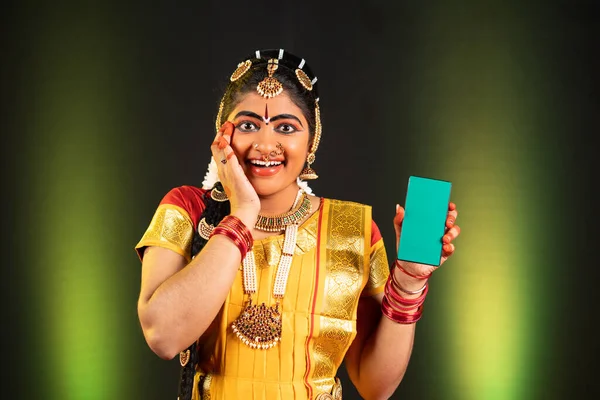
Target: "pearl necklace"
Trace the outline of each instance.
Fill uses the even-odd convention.
[[[243,261],[243,277],[244,291],[248,296],[247,305],[240,315],[232,324],[232,330],[242,342],[252,348],[259,349],[268,349],[276,345],[281,339],[282,317],[279,305],[284,296],[297,238],[299,220],[286,226],[282,252],[278,265],[273,290],[273,296],[276,300],[275,305],[267,306],[264,302],[260,305],[252,303],[252,296],[257,290],[256,264],[253,251],[249,251]],[[300,189],[292,207],[294,208],[304,191]],[[307,215],[312,207],[310,206]]]

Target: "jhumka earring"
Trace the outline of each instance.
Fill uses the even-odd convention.
[[[268,76],[263,79],[257,86],[256,90],[261,96],[267,98],[267,99],[272,98],[280,94],[283,90],[283,86],[277,79],[273,77],[274,72],[278,69],[278,59],[269,59],[267,66]]]
[[[311,166],[315,161],[316,156],[315,155],[317,149],[320,141],[322,130],[321,122],[320,117],[320,110],[317,102],[315,108],[315,134],[311,145],[309,151],[306,162],[307,162],[307,166],[304,168],[299,176],[300,180],[313,180],[318,178],[318,176]]]

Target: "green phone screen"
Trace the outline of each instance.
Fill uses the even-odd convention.
[[[399,243],[398,256],[399,260],[431,265],[439,266],[442,252],[442,243],[450,198],[451,182],[447,181],[416,176],[410,176],[406,193],[405,212]]]

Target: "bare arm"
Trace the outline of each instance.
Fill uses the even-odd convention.
[[[182,256],[168,249],[157,247],[148,247],[143,258],[141,287],[138,303],[138,313],[143,333],[150,348],[163,359],[171,359],[199,338],[214,319],[223,304],[232,284],[241,261],[240,251],[230,239],[222,235],[218,235],[211,238],[200,253],[188,265]]]
[[[402,324],[396,323],[383,316],[381,310],[382,293],[374,296],[361,298],[358,305],[357,328],[357,336],[346,354],[345,363],[350,378],[362,397],[367,400],[388,399],[394,392],[405,374],[412,351],[415,331],[415,324]],[[416,280],[398,273],[396,278],[407,288],[417,289],[424,284]]]

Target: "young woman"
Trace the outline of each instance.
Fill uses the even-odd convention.
[[[316,78],[304,60],[283,50],[262,50],[244,59],[233,73],[219,108],[211,163],[202,188],[187,186],[173,188],[161,201],[150,224],[136,248],[142,262],[142,277],[138,308],[140,322],[149,347],[162,358],[171,359],[178,355],[182,366],[179,399],[340,399],[342,390],[336,372],[344,359],[352,382],[364,399],[387,399],[393,394],[405,373],[413,345],[415,322],[420,318],[430,276],[436,267],[396,261],[390,270],[381,234],[371,217],[371,208],[363,204],[315,197],[305,181],[318,177],[312,168],[321,135],[321,127]],[[443,244],[442,263],[454,252],[453,240],[459,235],[456,206],[450,202]],[[404,210],[399,206],[394,220],[397,246]]]

